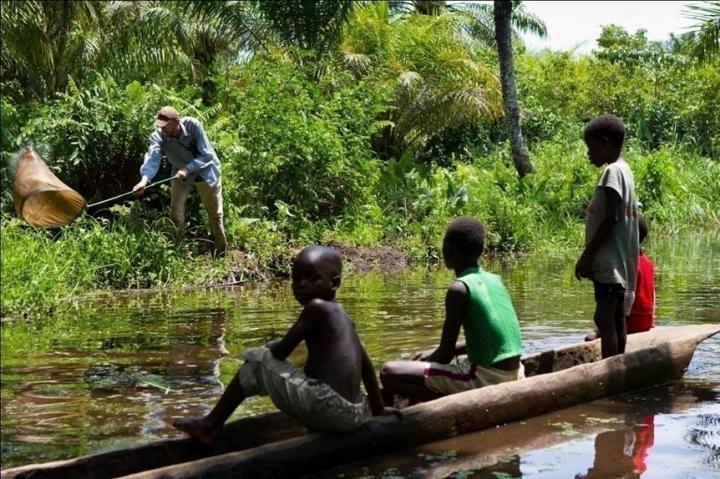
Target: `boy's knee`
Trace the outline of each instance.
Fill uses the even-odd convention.
[[[394,361],[390,361],[383,363],[380,369],[380,374],[379,374],[381,381],[386,382],[390,378],[396,374],[396,369],[394,366]]]

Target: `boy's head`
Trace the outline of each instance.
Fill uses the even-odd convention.
[[[625,127],[623,121],[619,118],[613,115],[608,114],[596,118],[586,125],[583,136],[588,149],[588,155],[592,164],[596,166],[614,162],[619,157],[624,142],[625,134]]]
[[[332,248],[320,246],[310,246],[303,249],[294,259],[292,265],[292,289],[295,297],[303,306],[313,299],[318,298],[325,300],[333,300],[341,282],[342,262],[339,253]]]
[[[646,222],[643,216],[639,215],[638,220],[639,242],[642,243],[648,233],[648,227]]]
[[[445,264],[448,268],[452,268],[469,265],[476,262],[483,252],[484,248],[485,230],[483,224],[475,218],[467,217],[461,217],[452,221],[448,227],[444,237],[442,251]]]

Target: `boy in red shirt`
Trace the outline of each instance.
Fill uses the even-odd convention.
[[[635,299],[630,314],[626,319],[627,334],[646,331],[654,327],[655,303],[654,268],[652,263],[648,257],[644,255],[644,252],[640,248],[637,270],[637,280],[635,294]],[[640,215],[638,227],[639,237],[639,242],[642,243],[648,232],[648,228],[644,218]]]
[[[637,275],[635,297],[630,314],[626,319],[627,334],[642,332],[646,331],[654,327],[655,305],[654,267],[650,260],[641,249],[639,253],[637,269]],[[648,233],[648,227],[644,218],[639,215],[638,222],[639,243],[642,243]],[[587,334],[585,340],[590,341],[597,339],[599,336],[598,330],[594,330]]]

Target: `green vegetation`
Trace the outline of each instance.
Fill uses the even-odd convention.
[[[512,162],[502,104],[491,12],[458,8],[429,9],[394,8],[383,2],[317,2],[317,8],[301,9],[307,2],[286,3],[275,12],[269,4],[210,2],[70,2],[57,16],[38,1],[3,7],[2,101],[2,160],[6,167],[21,145],[32,142],[56,175],[92,202],[129,190],[135,184],[155,112],[166,103],[202,120],[222,162],[227,236],[233,252],[217,260],[206,253],[207,224],[196,197],[189,205],[191,231],[185,240],[176,243],[169,220],[167,187],[161,187],[141,200],[94,212],[58,231],[35,230],[14,217],[10,187],[2,190],[2,316],[38,312],[73,303],[71,299],[92,290],[219,283],[271,273],[286,273],[291,251],[313,241],[364,246],[390,245],[420,262],[436,260],[443,227],[456,215],[474,215],[487,223],[490,251],[507,252],[578,247],[582,240],[583,211],[598,173],[589,165],[580,135],[585,121],[608,111],[624,118],[628,128],[626,155],[634,170],[644,213],[658,232],[671,233],[700,225],[718,227],[720,216],[714,203],[720,195],[720,59],[712,42],[712,10],[700,12],[698,31],[661,44],[614,26],[605,27],[594,53],[528,52],[516,40],[514,56],[524,132],[535,172],[520,179]],[[540,32],[541,22],[515,9],[512,27]],[[159,47],[151,33],[167,31]],[[2,181],[9,186],[8,169],[3,168]],[[313,30],[320,18],[329,28]],[[56,48],[62,37],[69,47]]]

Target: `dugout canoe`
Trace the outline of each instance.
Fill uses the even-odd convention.
[[[687,381],[682,383],[670,382],[633,392],[585,403],[493,428],[404,449],[387,455],[370,457],[350,464],[349,470],[345,470],[346,464],[311,475],[315,479],[337,479],[342,473],[347,477],[353,477],[361,470],[363,477],[386,477],[389,470],[395,470],[393,477],[404,477],[405,473],[422,467],[422,478],[427,479],[446,479],[461,471],[474,471],[489,468],[499,477],[518,477],[517,470],[507,466],[512,464],[512,458],[534,451],[543,450],[570,441],[583,439],[592,443],[599,434],[625,438],[627,432],[649,427],[646,418],[661,414],[677,414],[698,407],[699,403],[720,400],[720,391],[715,391],[711,385]],[[645,398],[647,402],[638,403],[638,398]],[[598,460],[597,447],[595,453]]]
[[[167,440],[133,448],[91,455],[69,460],[23,466],[2,471],[1,478],[72,478],[79,477],[102,478],[129,475],[134,478],[247,477],[296,477],[375,455],[459,435],[534,416],[608,396],[681,378],[700,342],[720,332],[720,324],[672,327],[659,327],[647,332],[629,335],[627,353],[600,361],[600,342],[579,343],[523,357],[527,379],[455,394],[404,409],[402,421],[392,417],[375,418],[353,434],[306,434],[303,428],[286,416],[278,413],[238,420],[225,427],[220,441],[210,449],[190,439]]]

